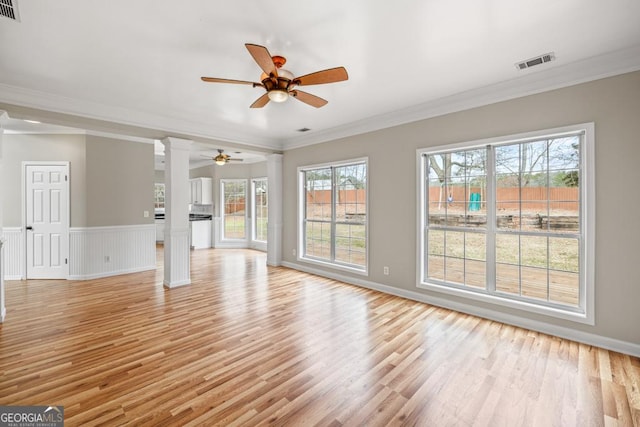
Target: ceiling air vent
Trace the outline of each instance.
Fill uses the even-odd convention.
[[[0,0],[0,16],[8,18],[16,21],[20,21],[19,17],[17,4],[17,0]]]
[[[307,132],[311,130],[310,128],[304,127],[296,130],[299,132]]]
[[[516,68],[519,70],[523,70],[528,68],[555,60],[555,55],[552,51],[551,53],[544,54],[539,56],[522,61],[515,64]]]

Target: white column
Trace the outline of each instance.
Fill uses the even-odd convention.
[[[4,188],[3,188],[5,180],[1,179],[3,171],[3,159],[2,148],[4,131],[3,126],[4,121],[8,118],[8,114],[4,111],[0,111],[0,323],[4,322],[6,314],[5,296],[4,271],[4,255],[2,247],[4,242],[3,233],[3,205],[2,203]]]
[[[164,244],[164,286],[171,288],[190,284],[190,258],[189,229],[189,216],[188,207],[190,199],[189,176],[189,152],[192,141],[170,137],[162,141],[165,147],[165,221]]]
[[[283,222],[283,200],[282,196],[283,190],[282,154],[271,154],[267,156],[267,183],[268,187],[267,200],[268,205],[267,242],[267,264],[273,266],[280,266],[282,261],[282,244]]]

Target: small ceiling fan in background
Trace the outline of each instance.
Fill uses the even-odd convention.
[[[249,108],[263,108],[269,101],[280,102],[285,102],[290,96],[316,108],[320,108],[328,103],[325,99],[296,89],[295,87],[332,83],[348,80],[348,75],[345,67],[338,67],[315,72],[298,77],[294,77],[293,73],[281,67],[287,62],[283,56],[272,56],[266,47],[254,44],[246,43],[246,47],[253,58],[263,71],[259,83],[255,82],[211,77],[201,77],[202,81],[209,82],[239,84],[265,88],[266,92],[253,103]]]
[[[237,158],[233,158],[229,155],[225,154],[223,149],[217,149],[218,153],[219,154],[214,157],[208,156],[202,156],[214,161],[216,164],[221,166],[226,164],[231,161],[236,161],[240,162],[244,160],[243,159]]]

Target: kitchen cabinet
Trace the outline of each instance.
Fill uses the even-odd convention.
[[[212,220],[190,220],[189,224],[190,228],[190,235],[191,241],[190,245],[195,249],[210,248],[212,247]],[[163,219],[155,219],[156,231],[156,242],[164,242],[165,220]]]
[[[163,242],[164,240],[164,236],[165,220],[163,219],[157,219],[155,220],[156,230],[156,242]]]
[[[195,249],[212,248],[212,241],[211,237],[212,233],[212,220],[199,220],[190,222],[191,230],[191,246]]]
[[[190,180],[190,203],[193,204],[208,205],[212,205],[212,178],[195,178]]]

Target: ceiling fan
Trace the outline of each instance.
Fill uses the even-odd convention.
[[[261,83],[256,82],[210,77],[200,77],[204,82],[212,82],[250,85],[263,88],[267,91],[253,103],[249,108],[263,108],[269,101],[280,102],[285,102],[290,96],[316,108],[322,107],[328,103],[325,99],[296,89],[297,86],[305,86],[338,82],[348,80],[348,75],[345,67],[336,67],[296,77],[289,71],[281,67],[287,62],[283,56],[272,56],[266,47],[254,44],[246,43],[246,47],[253,58],[263,71],[260,79]]]
[[[224,154],[224,150],[223,149],[219,149],[217,150],[219,154],[214,157],[206,156],[202,156],[211,159],[218,165],[224,165],[229,162],[232,161],[238,161],[240,162],[244,160],[242,159],[236,158],[232,158],[232,157],[226,154]]]

